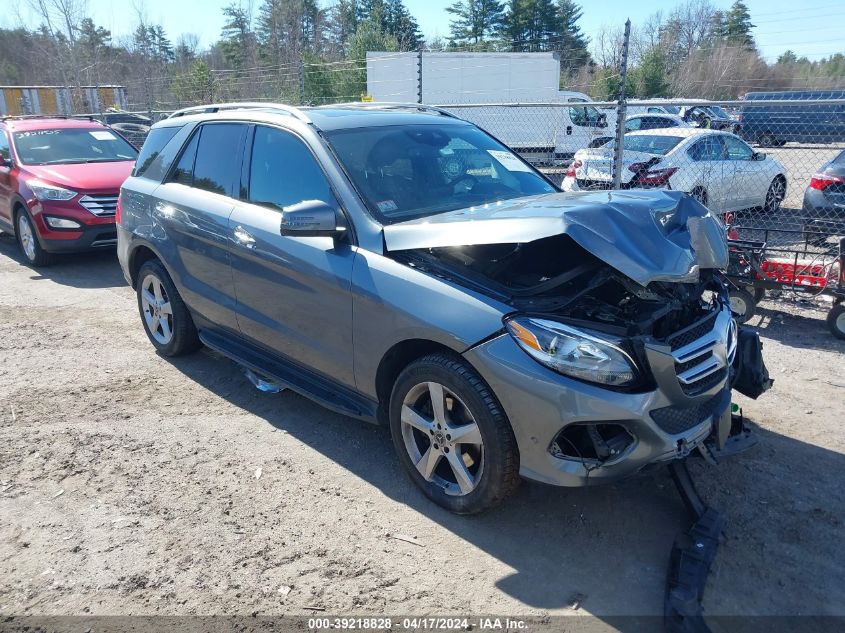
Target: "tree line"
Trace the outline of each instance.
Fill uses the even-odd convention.
[[[233,2],[223,9],[224,24],[216,42],[201,50],[196,34],[178,34],[174,42],[160,25],[148,22],[140,11],[135,17],[136,26],[131,35],[118,39],[86,15],[84,0],[36,0],[30,3],[40,21],[36,28],[0,29],[0,85],[127,85],[132,105],[152,110],[212,99],[270,98],[296,103],[302,101],[321,103],[357,99],[366,92],[366,51],[466,50],[473,51],[556,51],[561,61],[561,88],[583,91],[598,99],[614,99],[618,95],[623,26],[604,28],[588,38],[579,25],[584,9],[573,0],[456,0],[446,9],[451,19],[448,37],[426,40],[403,0],[337,0],[327,8],[315,0],[260,0],[259,4]],[[633,27],[626,94],[630,97],[667,97],[736,98],[748,90],[845,87],[845,57],[840,53],[814,62],[787,51],[770,64],[757,52],[751,13],[743,0],[736,0],[727,11],[717,10],[709,0],[685,0],[667,13],[658,12]]]

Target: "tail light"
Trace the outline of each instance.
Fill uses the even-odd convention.
[[[115,220],[116,224],[121,224],[122,216],[122,203],[121,205],[122,194],[119,194],[116,204],[115,211]]]
[[[672,175],[678,171],[678,167],[668,168],[658,169],[641,172],[636,180],[636,184],[649,187],[665,186],[669,184],[669,180]]]
[[[831,185],[845,183],[845,178],[838,176],[823,174],[816,174],[812,176],[809,187],[818,190],[824,190]]]
[[[582,161],[578,160],[574,160],[569,166],[565,176],[571,178],[576,178],[576,170],[582,166]]]

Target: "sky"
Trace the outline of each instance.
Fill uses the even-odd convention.
[[[814,60],[845,50],[845,2],[833,0],[806,0],[798,4],[793,0],[747,0],[753,23],[758,26],[753,32],[762,55],[769,61],[774,61],[780,53],[788,49]],[[127,37],[137,23],[136,7],[140,6],[149,23],[161,23],[171,40],[175,42],[181,32],[198,34],[201,47],[206,47],[217,39],[224,21],[220,10],[233,0],[87,0],[88,13],[97,23],[111,30],[114,38]],[[659,10],[668,13],[679,0],[580,0],[583,16],[579,23],[586,35],[592,36],[604,26],[622,25],[628,16],[634,25],[644,22],[649,15]],[[455,0],[405,0],[405,4],[418,21],[425,37],[448,36],[450,16],[444,9]],[[38,24],[27,7],[30,0],[2,0],[7,7],[15,3],[19,5],[19,11],[3,11],[0,15],[0,27],[18,26],[21,21],[31,28]],[[727,9],[733,0],[711,0],[717,8]],[[320,0],[325,5],[331,4],[331,0]],[[252,0],[255,7],[262,0]],[[245,6],[251,0],[240,0]]]

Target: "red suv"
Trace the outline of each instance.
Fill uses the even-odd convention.
[[[0,120],[0,229],[14,234],[27,261],[35,267],[50,264],[53,253],[81,251],[112,246],[116,245],[115,212],[120,186],[130,174],[138,151],[119,134],[97,121],[54,117],[7,117]]]

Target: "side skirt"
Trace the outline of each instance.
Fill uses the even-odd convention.
[[[262,349],[241,338],[202,328],[199,333],[200,339],[206,346],[259,373],[267,376],[296,392],[335,412],[377,424],[377,413],[378,403],[328,378],[293,361]]]

